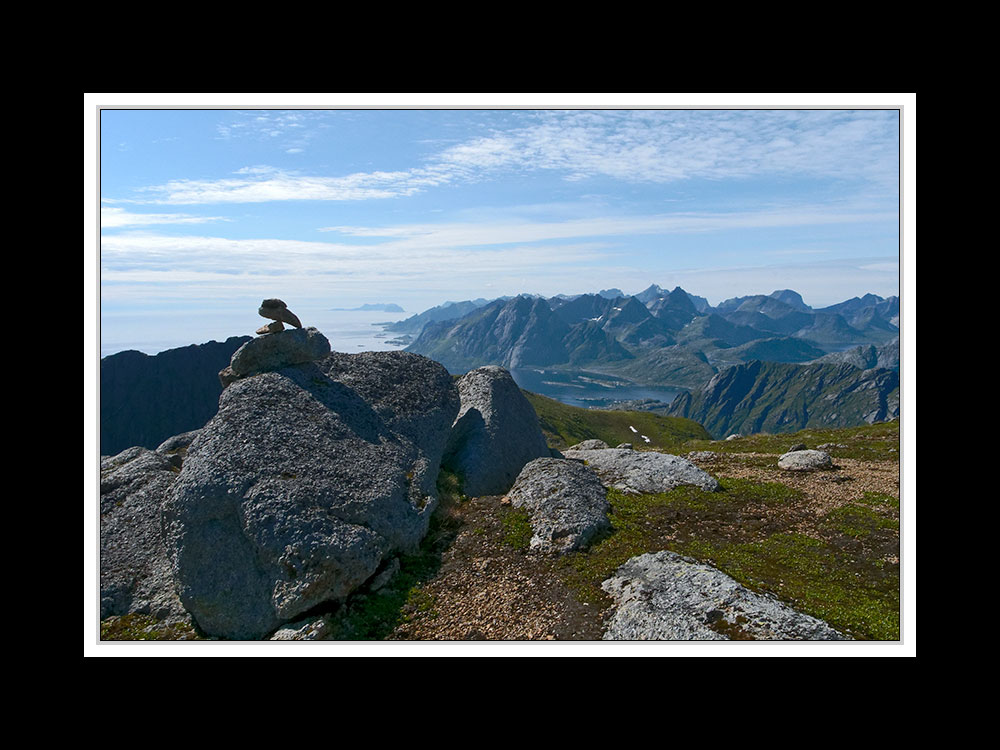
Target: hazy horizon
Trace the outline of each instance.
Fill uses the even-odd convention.
[[[196,311],[188,311],[165,318],[158,315],[132,315],[126,325],[119,324],[113,328],[114,334],[125,338],[110,339],[101,331],[101,357],[129,350],[137,350],[152,355],[171,349],[217,341],[223,341],[230,337],[253,335],[255,329],[266,322],[256,313],[256,306],[238,311],[217,312],[205,318]],[[335,350],[350,352],[360,351],[353,343],[357,336],[343,336],[345,330],[368,328],[371,335],[363,350],[397,350],[404,347],[388,345],[373,336],[384,331],[374,323],[403,320],[437,306],[470,300],[446,300],[418,309],[405,309],[401,312],[339,310],[327,307],[296,306],[294,310],[306,326],[314,326],[330,337]],[[185,340],[182,334],[170,334],[178,328],[185,331],[202,332],[201,340]],[[388,304],[396,301],[390,299],[371,299],[367,304]],[[860,292],[830,304],[842,302],[874,292]],[[633,291],[621,290],[628,296],[634,296],[650,286]],[[603,289],[595,289],[572,294],[595,294]],[[810,304],[808,299],[803,298],[804,303],[815,309],[827,306]],[[724,301],[708,299],[709,304],[714,307]],[[347,316],[352,316],[355,320],[343,321]],[[691,290],[685,289],[690,294],[702,296]],[[768,294],[781,290],[773,289]]]

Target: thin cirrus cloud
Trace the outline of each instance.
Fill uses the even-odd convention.
[[[407,196],[432,185],[442,184],[442,177],[429,170],[357,173],[341,177],[308,176],[274,169],[263,169],[238,171],[240,176],[215,180],[197,180],[183,179],[173,180],[161,185],[144,188],[142,192],[152,197],[146,202],[166,204],[198,204],[253,203],[298,200],[347,201],[382,199]]]
[[[223,217],[211,216],[207,217],[176,213],[134,213],[121,208],[109,206],[102,206],[100,216],[102,229],[118,229],[122,228],[159,225],[198,224],[229,220]]]
[[[764,176],[804,176],[860,181],[892,191],[898,182],[898,118],[894,112],[874,111],[637,111],[616,112],[594,111],[524,113],[517,126],[466,139],[442,149],[410,169],[351,173],[347,175],[310,175],[274,169],[242,170],[226,178],[197,180],[179,179],[143,189],[150,203],[186,204],[313,200],[338,201],[380,199],[407,196],[434,186],[496,178],[501,173],[545,170],[571,182],[599,176],[629,183],[668,183],[692,179],[742,179]],[[243,125],[258,134],[285,135],[291,126],[302,129],[299,138],[311,138],[305,122],[279,123],[267,119]],[[305,141],[297,141],[284,150],[300,152]],[[229,138],[235,126],[226,131]]]
[[[382,238],[386,247],[401,250],[423,247],[452,247],[482,245],[497,245],[516,242],[538,242],[586,237],[614,237],[648,234],[679,234],[702,233],[746,229],[757,229],[876,222],[895,219],[894,213],[860,208],[831,208],[820,206],[804,206],[792,208],[769,208],[757,211],[725,212],[682,212],[650,216],[604,217],[558,221],[505,221],[399,225],[383,227],[341,226],[322,227],[320,231],[338,233],[345,236],[363,238]]]

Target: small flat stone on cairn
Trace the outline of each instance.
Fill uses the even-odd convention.
[[[263,301],[258,311],[261,316],[267,318],[289,324],[297,328],[302,328],[302,325],[297,316],[288,309],[286,303],[280,299],[270,298]]]
[[[262,335],[279,332],[284,330],[284,325],[279,319],[264,325],[256,330],[256,334]]]

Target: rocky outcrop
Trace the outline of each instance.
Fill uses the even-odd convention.
[[[530,522],[533,532],[529,549],[534,552],[558,554],[580,549],[588,545],[594,537],[610,528],[608,516],[610,509],[606,490],[594,472],[582,464],[557,458],[540,458],[532,461],[524,467],[507,496],[512,507],[526,509],[531,515]]]
[[[819,450],[799,449],[801,450],[792,450],[780,456],[778,460],[778,468],[789,471],[811,471],[833,469],[832,457],[826,452]]]
[[[595,472],[605,486],[629,493],[658,493],[667,492],[681,485],[691,485],[707,491],[717,491],[719,487],[718,481],[686,459],[677,456],[651,451],[637,451],[629,449],[608,448],[597,450],[567,450],[562,453],[568,459],[582,461]]]
[[[668,551],[636,556],[626,562],[601,586],[615,601],[603,638],[607,640],[627,640],[631,641],[750,640],[813,641],[848,640],[845,636],[821,620],[794,610],[774,598],[753,592],[719,570]]]
[[[171,457],[136,446],[101,461],[100,522],[100,610],[102,619],[114,615],[145,614],[167,622],[190,620],[174,588],[170,563],[161,533],[160,508],[166,492],[178,476],[178,465]]]
[[[448,441],[443,465],[459,475],[463,483],[463,491],[470,496],[503,494],[508,491],[525,465],[534,459],[551,456],[536,413],[507,370],[496,366],[487,366],[469,372],[457,381],[461,402],[461,408]]]
[[[403,352],[371,352],[354,355],[333,354],[319,361],[288,366],[235,380],[221,395],[218,411],[188,448],[182,470],[166,494],[163,510],[164,535],[181,601],[206,633],[229,639],[260,639],[322,604],[337,602],[378,573],[382,564],[401,552],[414,551],[425,534],[437,501],[435,483],[445,444],[460,406],[458,391],[446,369],[428,359]],[[307,329],[263,335],[258,342],[290,333],[310,335]]]

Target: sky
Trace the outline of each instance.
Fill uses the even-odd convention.
[[[815,308],[865,294],[900,294],[900,98],[847,97],[861,106],[828,102],[775,107],[646,101],[634,106],[595,99],[580,105],[436,104],[436,100],[348,105],[332,96],[297,106],[264,99],[219,107],[203,94],[162,103],[128,95],[102,95],[96,103],[98,194],[90,209],[98,213],[100,337],[154,353],[155,346],[134,346],[142,337],[203,343],[242,310],[255,314],[261,299],[279,296],[305,321],[314,311],[395,302],[412,314],[447,301],[520,294],[575,294],[617,288],[632,295],[654,283],[668,289],[679,286],[716,304],[732,297],[794,288]]]

